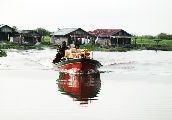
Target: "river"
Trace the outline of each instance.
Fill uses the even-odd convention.
[[[68,119],[83,120],[93,119],[98,120],[172,120],[172,52],[166,51],[149,51],[145,50],[141,51],[115,52],[94,52],[93,54],[95,59],[101,62],[103,66],[99,69],[100,75],[96,76],[97,82],[90,81],[94,79],[92,76],[85,76],[79,77],[77,76],[71,77],[75,80],[72,84],[70,81],[70,85],[76,86],[79,84],[77,80],[78,78],[84,80],[88,77],[89,81],[85,85],[87,86],[84,88],[91,92],[91,98],[86,100],[76,98],[72,95],[67,94],[64,89],[66,84],[59,81],[66,75],[60,75],[52,66],[51,62],[56,53],[56,49],[34,50],[16,50],[12,49],[7,51],[8,56],[0,58],[0,120],[70,120]],[[90,95],[89,93],[84,95]]]

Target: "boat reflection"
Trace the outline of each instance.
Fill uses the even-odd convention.
[[[99,93],[101,86],[100,73],[90,74],[74,74],[64,73],[60,73],[58,81],[59,92],[60,90],[62,94],[64,94],[68,95],[73,98],[74,101],[80,101],[80,104],[87,104],[93,100],[97,100],[97,94]]]

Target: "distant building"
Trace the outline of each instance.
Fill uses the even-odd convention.
[[[12,41],[15,43],[24,44],[34,45],[35,44],[38,42],[41,42],[41,36],[37,31],[33,30],[21,30],[23,31],[18,31],[14,36]]]
[[[5,25],[1,24],[0,27],[0,41],[6,41],[4,40],[8,41],[11,39],[9,38],[13,36],[14,29],[7,25]]]
[[[132,35],[121,29],[97,29],[93,31],[88,32],[91,34],[97,37],[95,41],[98,44],[105,46],[121,46],[131,44],[131,41]]]
[[[91,42],[92,38],[93,40],[93,35],[92,35],[80,28],[62,28],[64,29],[59,29],[58,31],[51,34],[51,42],[54,44],[61,44],[64,40],[67,44],[68,45],[73,44],[77,41],[81,44],[85,44]]]

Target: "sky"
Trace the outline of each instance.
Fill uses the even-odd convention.
[[[98,29],[122,29],[132,34],[139,35],[156,35],[162,33],[172,34],[172,0],[0,0],[0,24],[6,24],[11,26],[15,26],[19,29],[35,29],[41,27],[53,32],[60,28],[81,28],[87,31]]]

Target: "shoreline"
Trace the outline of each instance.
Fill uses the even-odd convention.
[[[172,47],[169,45],[170,46],[160,45],[146,44],[142,44],[138,43],[140,44],[132,44],[128,46],[111,47],[109,46],[102,46],[95,44],[90,44],[80,45],[80,48],[83,49],[87,49],[91,51],[95,51],[110,52],[124,52],[136,50],[146,50],[163,51],[172,51]],[[39,50],[43,50],[47,48],[53,49],[57,49],[57,45],[51,45],[53,44],[46,45],[42,43],[41,43],[37,45],[20,45],[16,43],[6,42],[7,43],[0,44],[0,57],[4,57],[7,56],[6,50],[10,49],[25,50],[29,50],[34,49]]]

